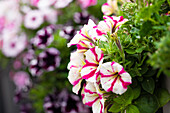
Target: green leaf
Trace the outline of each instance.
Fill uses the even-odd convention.
[[[116,101],[114,102],[124,105],[122,106],[126,106],[132,103],[133,97],[133,92],[131,88],[129,86],[128,89],[125,93],[121,95],[116,98],[113,99],[113,101]]]
[[[141,95],[139,99],[135,101],[135,104],[138,108],[140,112],[141,113],[155,113],[159,107],[159,104],[156,97],[155,96],[150,94],[145,94],[147,95]]]
[[[160,106],[161,107],[162,107],[167,103],[170,101],[170,96],[169,92],[165,89],[158,89],[156,93],[156,95],[158,99]]]
[[[153,79],[151,78],[145,78],[143,82],[142,83],[142,88],[146,91],[152,94],[153,94],[155,86],[155,83]]]
[[[133,89],[134,96],[133,99],[136,99],[140,96],[141,92],[141,87],[139,85]]]
[[[116,113],[120,112],[120,111],[124,110],[124,108],[121,104],[115,103],[113,103],[113,104],[109,110],[109,112]]]
[[[126,113],[140,113],[138,109],[135,105],[129,105],[126,109]]]
[[[138,53],[142,53],[142,52],[145,48],[145,46],[142,46],[142,47],[135,50],[137,54]]]
[[[147,21],[143,23],[139,33],[140,33],[140,36],[143,37],[147,36],[150,32],[152,29],[152,25],[151,21]]]
[[[125,49],[125,51],[129,54],[135,54],[135,52],[136,54],[135,49]]]

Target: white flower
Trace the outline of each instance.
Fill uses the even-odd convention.
[[[68,69],[70,70],[69,72],[68,79],[73,86],[73,92],[77,94],[78,94],[79,90],[81,86],[81,84],[82,78],[80,72],[82,68],[82,67],[85,63],[84,58],[84,54],[82,53],[74,52],[72,53],[71,54],[70,61],[68,65]]]
[[[120,95],[124,93],[125,91],[126,93],[127,87],[127,86],[131,84],[132,83],[131,79],[132,79],[130,75],[129,76],[129,72],[128,74],[121,65],[115,62],[108,62],[103,64],[102,64],[100,69],[101,77],[101,84],[103,89],[108,92],[112,91],[113,92],[117,94],[121,94]]]
[[[43,13],[39,10],[33,10],[29,12],[28,12],[25,17],[24,20],[24,24],[26,28],[33,29],[37,29],[44,21],[44,17]]]
[[[10,57],[15,57],[25,49],[27,42],[27,40],[25,34],[22,34],[19,36],[12,37],[14,36],[12,35],[7,38],[7,37],[3,40],[3,44],[2,51],[3,52],[5,56]]]

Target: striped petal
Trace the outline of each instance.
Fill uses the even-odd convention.
[[[74,67],[74,68],[78,68],[82,67],[85,63],[85,61],[84,54],[82,53],[78,53],[77,51],[72,53],[71,52],[70,62],[68,64],[67,68],[70,69]]]
[[[83,53],[87,51],[89,49],[94,47],[94,44],[88,41],[79,41],[79,43],[77,45],[77,51],[81,53]]]
[[[80,72],[82,68],[82,67],[84,64],[84,55],[82,53],[74,52],[72,53],[71,54],[70,61],[68,65],[68,69],[70,70],[69,73],[68,78],[69,82],[73,85],[73,89],[72,89],[74,93],[78,94],[79,91],[81,87],[82,78]]]
[[[92,43],[94,43],[94,39],[92,39],[88,33],[91,29],[92,30],[95,25],[95,23],[90,19],[89,18],[88,24],[83,26],[83,28],[79,31],[77,33],[73,38],[67,45],[69,47],[73,45],[75,45],[79,43],[79,41],[84,41],[84,40],[88,41]]]
[[[87,80],[88,81],[93,82],[97,82],[98,76],[99,78],[99,73],[100,65],[101,65],[103,61],[103,57],[104,55],[102,51],[97,47],[89,49],[86,53],[85,51],[86,59],[85,61],[86,63],[83,67],[81,71],[81,74],[82,78]]]
[[[99,89],[96,89],[96,85],[95,84],[97,83],[94,83],[88,82],[84,89],[84,91],[85,97],[84,97],[86,101],[85,102],[86,105],[91,106],[92,106],[93,113],[103,113],[104,111],[104,103],[103,94],[97,93],[101,91],[96,91]]]
[[[125,91],[126,93],[127,87],[127,86],[131,84],[132,83],[131,81],[131,77],[124,69],[121,65],[115,62],[109,62],[102,64],[100,69],[101,77],[101,84],[103,89],[108,92],[112,91],[113,92],[117,94],[121,94],[120,95],[124,93]]]

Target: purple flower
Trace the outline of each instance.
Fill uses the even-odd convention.
[[[49,94],[49,95],[45,97],[44,101],[44,105],[43,106],[45,110],[46,113],[53,113],[60,112],[61,113],[61,107],[59,103],[57,103],[57,94],[56,93],[54,94]]]
[[[31,104],[28,103],[26,104],[27,103],[23,104],[20,106],[20,113],[32,113],[32,108]]]
[[[40,64],[41,67],[47,71],[52,71],[57,67],[60,65],[60,56],[59,58],[60,53],[57,49],[53,48],[49,48],[43,52],[39,54]]]
[[[38,31],[36,36],[33,38],[32,43],[39,48],[43,49],[47,46],[51,44],[54,39],[53,35],[52,35],[55,30],[55,27],[53,25],[49,25],[51,26],[48,26]]]
[[[40,66],[39,59],[34,59],[32,60],[31,60],[29,69],[30,73],[34,76],[38,76],[42,75],[43,71],[42,67]]]
[[[73,38],[76,33],[76,30],[72,27],[74,26],[65,26],[59,33],[60,36],[68,40],[69,41]]]
[[[86,24],[87,24],[89,19],[95,20],[94,17],[88,14],[87,11],[82,11],[84,12],[76,12],[74,15],[74,22],[78,24],[83,24],[81,25]]]
[[[29,65],[32,59],[33,61],[34,57],[34,51],[30,49],[31,50],[27,50],[29,51],[23,55],[23,60],[24,64]]]
[[[49,96],[45,97],[44,104],[44,108],[46,112],[47,113],[90,113],[90,111],[88,107],[84,105],[83,104],[81,100],[80,100],[78,96],[71,94],[70,95],[66,89],[63,90],[58,94],[55,93],[51,95],[47,95]]]

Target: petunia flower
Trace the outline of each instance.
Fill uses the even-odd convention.
[[[103,7],[101,8],[104,15],[110,15],[117,12],[118,8],[117,4],[117,0],[107,0],[107,3],[105,3],[101,6]]]
[[[84,89],[84,102],[83,100],[84,104],[85,104],[89,106],[92,106],[93,113],[103,113],[104,111],[104,103],[105,101],[104,96],[103,96],[105,92],[100,90],[98,84],[89,82],[88,81]]]
[[[89,20],[87,25],[83,25],[85,26],[79,31],[77,33],[73,38],[67,45],[69,47],[73,45],[75,45],[79,43],[79,41],[84,41],[84,40],[88,41],[92,43],[94,43],[95,39],[94,41],[94,38],[89,35],[89,31],[93,29],[94,26],[96,26],[94,22],[90,19]]]
[[[86,57],[85,61],[86,63],[83,67],[81,71],[81,75],[83,79],[85,79],[90,82],[97,82],[99,77],[99,71],[100,67],[103,62],[103,57],[104,55],[101,49],[96,46],[96,47],[90,49],[84,53]]]
[[[104,21],[100,21],[98,25],[96,26],[95,26],[97,34],[100,36],[104,34],[105,36],[107,33],[108,32],[111,34],[115,32],[117,32],[117,31],[121,25],[128,21],[128,20],[123,18],[123,16],[116,17],[114,16],[104,16],[103,19],[104,17]]]
[[[97,0],[78,0],[79,3],[82,8],[86,8],[90,6],[93,6],[97,4]]]
[[[18,72],[16,72],[13,77],[13,80],[18,89],[19,90],[23,90],[27,88],[27,87],[31,85],[31,82],[29,76],[26,72],[20,71]]]
[[[54,39],[53,34],[54,30],[53,26],[48,26],[38,31],[36,35],[33,39],[32,43],[39,48],[43,49],[47,46],[51,44]]]
[[[65,28],[64,26],[62,30],[61,28],[61,31],[59,33],[60,36],[68,40],[69,41],[73,38],[76,33],[76,31],[73,26],[65,26]]]
[[[129,76],[129,72],[128,74],[121,65],[115,62],[107,62],[103,64],[102,63],[100,70],[101,77],[100,81],[101,79],[101,84],[103,89],[108,92],[112,91],[113,93],[120,94],[120,95],[124,93],[125,91],[126,93],[127,87],[127,86],[131,84],[132,83],[131,79],[132,79],[130,75]]]
[[[10,57],[15,57],[24,50],[27,44],[27,39],[25,34],[21,34],[20,36],[16,36],[12,37],[13,36],[14,35],[8,35],[11,36],[11,37],[4,37],[2,48],[2,51],[5,56]]]
[[[73,19],[75,23],[83,25],[89,22],[87,21],[90,19],[91,19],[95,21],[95,18],[86,11],[81,11],[83,12],[78,12],[74,13],[74,18]]]
[[[40,64],[39,61],[40,63],[39,59],[32,59],[30,62],[29,70],[32,75],[34,76],[38,76],[42,75],[43,71],[43,69]]]
[[[81,83],[82,79],[80,72],[82,68],[85,63],[84,54],[82,53],[75,52],[71,53],[70,61],[68,65],[68,69],[70,70],[69,72],[68,79],[73,86],[73,89],[72,89],[74,93],[78,94],[79,91],[81,87]]]
[[[37,29],[44,21],[44,17],[42,16],[44,16],[42,12],[39,10],[32,10],[28,12],[27,13],[24,19],[24,24],[26,28],[33,29]]]
[[[61,60],[59,56],[60,54],[60,52],[55,48],[48,48],[48,49],[39,54],[38,59],[39,57],[39,62],[41,67],[47,71],[53,71],[55,68],[60,66],[60,60]]]

